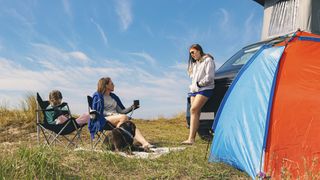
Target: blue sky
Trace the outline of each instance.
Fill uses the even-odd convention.
[[[65,101],[69,103],[72,113],[80,114],[87,111],[86,95],[91,95],[96,89],[97,81],[102,77],[108,76],[112,78],[115,84],[115,93],[119,95],[123,102],[127,106],[131,105],[134,99],[140,99],[141,108],[134,112],[134,117],[139,118],[151,119],[159,117],[170,117],[184,111],[186,107],[186,97],[190,81],[186,73],[189,46],[194,43],[199,43],[206,52],[211,54],[215,57],[217,68],[222,64],[241,47],[260,40],[263,14],[263,7],[251,0],[102,0],[93,1],[75,0],[26,0],[22,1],[12,0],[0,0],[0,101],[1,105],[12,107],[18,107],[27,94],[39,92],[46,99],[51,89],[59,89],[63,93]]]

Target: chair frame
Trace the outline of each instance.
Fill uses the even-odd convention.
[[[116,127],[107,120],[106,121],[106,128],[100,131],[98,131],[94,134],[97,136],[97,139],[95,140],[91,138],[90,137],[91,142],[91,146],[92,150],[96,150],[98,145],[100,142],[103,143],[103,140],[106,136],[106,132],[109,131],[110,131]],[[88,112],[90,115],[93,114],[98,113],[98,112],[92,109],[92,105],[93,99],[91,96],[87,95],[88,108]],[[90,120],[95,120],[91,118]]]
[[[39,145],[40,143],[40,131],[41,131],[45,139],[46,145],[49,147],[56,144],[56,142],[63,144],[63,142],[58,138],[61,136],[65,139],[66,139],[68,143],[67,143],[66,147],[70,147],[68,146],[73,145],[78,148],[78,143],[75,143],[75,139],[76,139],[82,143],[81,135],[82,129],[86,124],[82,125],[79,125],[71,115],[70,109],[67,103],[65,103],[65,102],[58,106],[59,107],[67,106],[68,112],[70,116],[68,120],[65,123],[57,125],[52,124],[48,124],[47,120],[45,116],[45,112],[49,111],[53,111],[53,109],[47,109],[45,108],[49,105],[49,101],[43,101],[38,92],[37,95],[37,105],[36,114],[37,136],[37,140]],[[75,135],[71,136],[73,138],[68,138],[69,135],[72,135],[73,132],[76,132]],[[40,118],[40,111],[44,117]],[[48,128],[57,128],[56,131]],[[67,130],[68,126],[70,128],[75,128],[73,129]],[[42,122],[39,120],[42,119]]]

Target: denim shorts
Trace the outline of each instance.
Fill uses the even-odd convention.
[[[198,94],[200,94],[204,96],[209,98],[213,96],[214,89],[208,89],[206,90],[205,90],[197,92],[191,93],[192,92],[188,93],[189,98],[190,97],[192,97],[190,96],[194,97]]]

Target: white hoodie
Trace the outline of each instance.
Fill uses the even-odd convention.
[[[192,84],[189,86],[190,90],[192,93],[214,88],[215,67],[215,63],[213,59],[210,56],[206,55],[205,55],[202,60],[199,60],[191,64],[192,71],[189,75],[192,80]],[[198,81],[198,86],[197,84]]]

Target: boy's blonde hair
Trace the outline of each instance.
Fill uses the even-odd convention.
[[[50,104],[54,106],[59,105],[59,103],[62,103],[58,101],[60,100],[64,97],[62,97],[62,93],[58,90],[52,90],[49,94],[49,100]]]

